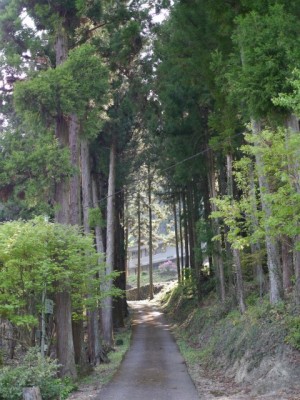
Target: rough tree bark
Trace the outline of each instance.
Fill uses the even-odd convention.
[[[215,245],[214,251],[212,256],[214,265],[216,269],[217,275],[219,282],[219,289],[220,299],[223,304],[226,296],[225,291],[225,282],[224,267],[222,253],[222,246],[219,240],[218,240]],[[208,152],[208,174],[209,190],[210,198],[214,200],[217,196],[216,185],[215,170],[213,153],[210,149]],[[212,222],[212,229],[214,235],[220,235],[220,225],[218,220],[214,219]],[[216,207],[213,201],[211,204],[211,210],[216,212]]]
[[[97,309],[96,312],[97,315],[94,320],[98,322],[93,325],[94,331],[94,335],[95,340],[94,341],[95,363],[97,366],[102,361],[107,362],[108,360],[104,353],[101,341],[100,331],[99,316],[99,309]],[[98,223],[94,229],[96,249],[99,254],[104,254],[104,248],[102,230]],[[94,209],[99,209],[99,201],[98,186],[96,180],[96,178],[93,174],[91,179],[92,189],[92,205]],[[100,263],[104,262],[100,255],[98,262]]]
[[[178,228],[177,207],[176,206],[176,197],[174,194],[173,205],[174,224],[175,230],[175,237],[176,255],[177,272],[178,278],[178,283],[182,282],[181,281],[180,259],[179,252],[179,247]]]
[[[149,294],[150,300],[153,299],[154,295],[153,286],[153,246],[152,239],[153,241],[152,234],[152,198],[150,171],[150,164],[148,167],[148,200],[149,220]]]
[[[181,277],[182,281],[184,279],[183,272],[185,259],[184,254],[184,246],[183,235],[182,212],[181,197],[179,194],[178,204],[179,202],[179,227],[180,245],[181,263]]]
[[[243,278],[242,273],[240,253],[239,249],[238,249],[231,245],[232,255],[233,253],[233,259],[235,270],[236,295],[239,306],[240,311],[242,314],[246,311],[246,307],[244,299],[244,295]],[[226,158],[227,160],[227,193],[233,202],[233,182],[232,159],[232,154],[228,153]]]
[[[281,269],[278,247],[276,239],[272,237],[270,228],[267,219],[271,217],[271,211],[266,199],[266,194],[270,193],[269,183],[264,172],[264,165],[263,160],[258,151],[255,157],[258,173],[258,177],[260,193],[261,206],[265,216],[265,238],[267,253],[267,259],[269,275],[270,289],[270,300],[271,304],[275,304],[282,300],[283,296]],[[252,131],[256,143],[257,143],[259,135],[262,129],[260,121],[252,119],[251,121]]]
[[[183,232],[184,236],[185,254],[185,269],[187,270],[190,266],[190,257],[189,246],[188,227],[187,209],[186,202],[186,196],[185,192],[182,192],[181,195],[182,202],[183,218]]]
[[[251,252],[254,259],[254,274],[259,286],[260,298],[262,299],[264,292],[264,276],[262,263],[261,248],[260,242],[256,242],[251,244]],[[249,175],[250,189],[249,194],[251,207],[251,211],[249,216],[251,221],[251,230],[253,233],[259,229],[259,222],[257,216],[257,203],[256,188],[255,184],[254,177],[253,165],[251,163],[249,170]]]
[[[115,184],[116,162],[116,147],[115,138],[112,138],[112,141],[110,149],[109,176],[108,181],[107,212],[107,228],[106,235],[107,239],[106,248],[106,275],[110,275],[114,269],[115,232]],[[112,305],[112,296],[108,295],[102,302],[102,331],[104,343],[110,348],[113,344],[113,328]],[[112,279],[107,279],[102,288],[103,292],[109,292],[112,287]]]
[[[56,327],[57,357],[61,367],[60,374],[63,376],[70,376],[74,378],[78,377],[75,365],[75,358],[73,337],[72,328],[72,316],[71,297],[69,292],[65,290],[61,292],[59,291],[55,294],[56,310]],[[67,224],[69,223],[69,182],[65,179],[62,180],[56,184],[54,198],[56,207],[55,218],[56,222]],[[62,26],[58,32],[55,45],[56,57],[56,65],[59,65],[65,61],[67,57],[67,48],[68,50],[67,36]],[[56,120],[56,126],[55,130],[56,136],[59,142],[60,146],[64,147],[69,145],[68,134],[68,125],[63,115],[59,113]]]
[[[91,232],[89,221],[89,210],[93,207],[92,192],[92,182],[91,178],[90,157],[89,144],[87,138],[82,138],[81,141],[80,151],[81,169],[82,202],[83,218],[83,223],[84,233],[88,236]],[[97,310],[88,310],[87,315],[88,349],[88,355],[89,361],[92,365],[96,365],[99,361],[98,357],[99,351],[98,347],[99,347],[100,336],[98,318],[98,314]],[[93,276],[90,277],[93,279]]]
[[[140,296],[141,278],[141,211],[140,206],[141,208],[141,202],[140,193],[138,193],[138,199],[137,197],[138,207],[138,256],[137,275],[137,300],[140,300]]]
[[[295,293],[296,301],[299,306],[300,302],[300,244],[300,234],[297,234],[294,239],[294,260],[295,282]],[[300,164],[298,156],[297,160],[293,160],[293,162],[288,164],[289,171],[292,177],[292,182],[293,180],[295,191],[296,189],[297,194],[300,194],[300,177],[299,170]],[[287,119],[286,123],[287,127],[286,140],[288,143],[289,139],[289,132],[291,131],[300,134],[299,129],[299,118],[291,113]]]

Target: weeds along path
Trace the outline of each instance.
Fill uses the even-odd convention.
[[[126,355],[120,368],[110,383],[100,391],[97,400],[181,400],[198,400],[199,398],[195,387],[189,375],[184,361],[170,332],[167,324],[162,313],[159,308],[147,301],[132,302],[131,307],[133,314],[132,322],[133,324],[133,331],[131,348]]]

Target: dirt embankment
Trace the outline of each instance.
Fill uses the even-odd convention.
[[[297,338],[297,333],[290,329],[291,314],[287,306],[279,308],[271,308],[267,303],[257,306],[249,307],[245,315],[241,316],[237,311],[227,311],[215,303],[205,304],[195,307],[192,297],[188,298],[185,293],[178,291],[169,297],[169,304],[166,309],[167,313],[174,324],[174,330],[180,347],[186,358],[190,372],[199,390],[200,398],[206,400],[217,398],[222,399],[253,399],[300,400],[300,352],[288,343],[292,331]]]

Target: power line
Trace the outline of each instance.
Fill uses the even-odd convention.
[[[190,156],[167,167],[159,171],[163,173],[171,169],[188,161],[206,153],[212,148],[208,147],[206,149],[194,154],[195,155]],[[135,185],[140,182],[144,182],[148,180],[149,178],[148,174],[143,178],[139,178],[135,180],[126,187],[125,187],[114,193],[114,195],[106,196],[99,201],[99,203],[100,203],[106,200],[111,197],[119,194],[123,192],[128,189],[128,187],[134,186]],[[233,136],[233,137],[237,137],[243,135],[244,133],[245,132],[241,132],[234,135]],[[152,174],[152,179],[154,175]]]
[[[111,197],[121,193],[126,190],[130,187],[135,185],[140,182],[144,182],[148,180],[149,179],[148,175],[143,178],[139,178],[135,180],[125,187],[114,193],[114,195],[106,196],[102,198],[99,202],[105,201],[106,200]],[[167,171],[177,166],[178,165],[182,164],[185,162],[197,157],[202,154],[205,154],[209,149],[208,147],[206,150],[199,152],[176,163],[160,171],[162,173]],[[151,177],[153,178],[153,173]]]

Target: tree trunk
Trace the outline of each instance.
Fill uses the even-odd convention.
[[[96,310],[95,322],[93,326],[94,330],[94,335],[95,340],[94,341],[95,363],[96,365],[100,364],[101,360],[103,360],[103,350],[102,346],[99,325],[99,309]],[[96,225],[94,229],[95,237],[96,249],[99,254],[104,254],[104,247],[103,243],[102,230],[100,226]],[[93,175],[91,179],[92,191],[92,205],[94,209],[99,209],[99,199],[96,180]],[[99,260],[98,259],[99,264],[103,262],[103,260],[100,255]]]
[[[115,184],[116,162],[116,147],[115,138],[113,138],[110,149],[110,155],[109,172],[108,185],[107,208],[107,236],[106,249],[106,275],[110,275],[114,269],[115,234]],[[104,343],[110,348],[113,344],[113,328],[112,305],[112,297],[110,294],[102,301],[102,330]],[[107,294],[111,291],[112,285],[112,278],[106,280],[105,284],[103,286],[103,292]]]
[[[240,259],[240,254],[239,250],[234,248],[233,251],[233,258],[235,266],[236,285],[237,291],[237,298],[239,306],[240,312],[243,314],[246,310],[246,308],[244,298],[244,294],[243,281],[241,264]]]
[[[223,304],[226,296],[225,293],[225,280],[223,260],[222,253],[222,246],[220,241],[218,240],[215,245],[214,249],[213,258],[213,262],[217,271],[217,274],[219,282],[219,287],[220,299]],[[212,151],[209,151],[208,154],[209,176],[208,174],[210,198],[214,200],[217,196],[216,185],[215,172],[214,161]],[[220,227],[219,220],[214,219],[212,222],[212,228],[214,235],[220,235]],[[216,211],[216,206],[212,201],[211,207],[212,211]]]
[[[138,256],[137,275],[137,300],[140,300],[141,295],[140,297],[141,270],[141,209],[140,211],[141,204],[140,193],[138,193]]]
[[[180,245],[181,263],[181,279],[183,282],[184,276],[183,272],[185,259],[184,252],[183,233],[182,214],[181,197],[179,194],[179,227]]]
[[[148,197],[149,217],[149,294],[150,300],[153,299],[154,295],[153,286],[153,258],[152,229],[152,209],[151,188],[150,168],[150,164],[148,167]]]
[[[186,273],[190,266],[190,259],[189,255],[190,255],[189,250],[189,246],[188,227],[187,210],[185,194],[186,193],[182,192],[182,198],[183,218],[183,223],[184,233],[185,253],[185,265]]]
[[[254,274],[259,286],[260,299],[262,299],[264,291],[264,276],[262,263],[261,246],[259,242],[251,244],[251,253],[254,258],[255,262],[254,266],[255,274]],[[251,207],[251,211],[249,216],[251,221],[251,231],[254,232],[259,229],[259,222],[257,216],[257,206],[256,189],[254,179],[254,173],[252,163],[249,169],[250,192],[249,193]]]
[[[294,237],[294,259],[295,281],[295,295],[297,304],[300,305],[300,249],[300,233]],[[288,168],[290,173],[292,177],[292,181],[295,189],[298,194],[300,194],[300,177],[299,170],[300,166],[299,157],[299,151],[295,159],[291,163],[289,159]],[[289,131],[295,132],[299,134],[299,119],[294,115],[290,115],[287,119],[286,123],[287,127],[286,140],[288,144],[289,141]]]
[[[114,279],[114,286],[124,291],[126,290],[125,268],[124,245],[124,229],[122,225],[124,205],[124,200],[121,192],[119,192],[115,199],[115,211],[116,209],[115,218],[115,251],[114,270],[120,274]],[[127,304],[125,298],[118,297],[113,299],[113,326],[116,328],[121,328],[125,326],[124,318],[127,313]]]
[[[240,250],[231,245],[231,247],[235,269],[236,287],[236,294],[240,310],[242,314],[246,311],[246,308],[244,298],[243,278],[242,273],[240,254]],[[232,160],[232,155],[227,153],[227,194],[231,199],[231,203],[233,200],[233,183]]]
[[[282,238],[281,245],[282,264],[283,274],[283,287],[284,291],[289,291],[292,287],[293,264],[293,243],[292,239],[286,236]]]
[[[283,296],[281,269],[278,248],[276,241],[271,234],[271,230],[268,223],[268,220],[271,216],[271,211],[265,196],[270,193],[269,185],[264,172],[264,164],[261,155],[257,152],[255,157],[258,170],[258,176],[262,209],[265,216],[265,237],[267,253],[267,258],[269,274],[270,290],[270,300],[271,304],[275,304],[282,300]],[[257,142],[261,130],[261,122],[252,119],[251,123],[252,127],[252,132]]]
[[[179,250],[178,228],[178,226],[177,209],[176,206],[176,198],[174,195],[173,204],[174,223],[175,231],[175,236],[176,254],[177,273],[178,275],[178,283],[182,282],[181,281],[180,261]]]
[[[57,357],[61,366],[60,371],[60,376],[69,376],[75,378],[77,375],[75,364],[75,357],[73,340],[72,331],[71,308],[71,298],[69,292],[64,291],[62,292],[57,292],[55,296],[56,304],[56,319],[57,341]]]
[[[69,121],[69,146],[71,154],[71,165],[73,169],[73,174],[70,180],[70,198],[69,213],[70,217],[69,221],[71,225],[81,225],[80,200],[80,186],[79,163],[79,130],[80,128],[77,116],[71,113]]]
[[[189,183],[187,189],[187,201],[186,205],[187,207],[188,229],[189,246],[190,252],[190,268],[195,272],[196,265],[195,260],[195,244],[194,223],[194,205],[192,192],[191,183]]]
[[[75,364],[74,344],[72,330],[72,317],[71,296],[68,291],[56,292],[56,329],[57,357],[61,368],[60,372],[62,377],[68,375],[75,379],[77,375]],[[69,185],[66,179],[62,179],[60,182],[56,183],[55,188],[54,200],[56,208],[55,215],[56,222],[63,224],[69,224]],[[65,61],[67,57],[67,37],[62,27],[57,36],[55,45],[56,57],[56,65],[59,65]],[[63,147],[69,146],[68,127],[67,122],[62,114],[58,114],[56,121],[55,133],[59,143]]]
[[[69,221],[71,225],[81,225],[80,198],[81,191],[80,188],[79,159],[80,148],[79,141],[79,132],[80,128],[77,116],[75,114],[71,114],[69,118],[69,145],[71,156],[71,163],[73,170],[73,174],[70,180],[70,193],[69,197],[70,201],[69,210]],[[81,319],[72,322],[72,327],[75,356],[75,362],[82,367],[86,362],[84,348],[84,333],[83,320]],[[75,310],[79,314],[83,315],[83,310]]]
[[[128,200],[127,193],[125,190],[125,211],[124,218],[125,236],[125,253],[126,257],[125,261],[126,281],[127,283],[128,273],[129,273],[128,256],[129,237],[129,227],[128,208]]]
[[[89,144],[87,138],[82,138],[81,141],[80,151],[81,167],[81,175],[82,197],[83,222],[84,232],[88,236],[91,232],[89,221],[89,211],[92,207],[92,187],[91,176],[90,159]],[[100,361],[96,359],[99,353],[98,348],[98,344],[100,340],[99,326],[98,321],[98,314],[97,310],[87,310],[87,326],[88,352],[88,356],[89,362],[93,365],[95,365]],[[95,277],[91,276],[91,280]]]

